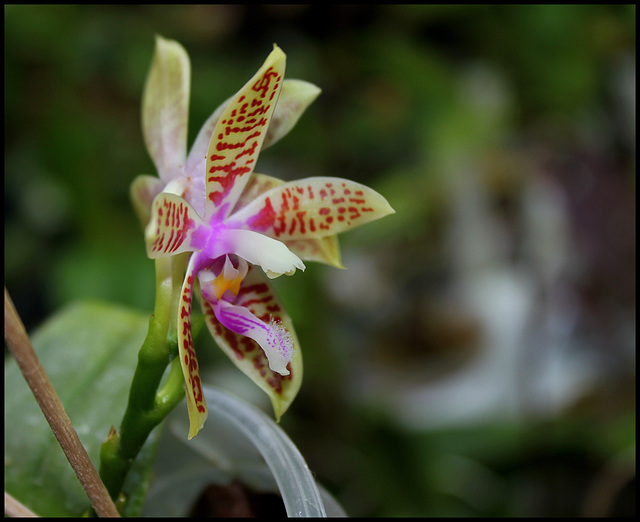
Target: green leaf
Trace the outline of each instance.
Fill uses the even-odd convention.
[[[69,306],[52,317],[31,336],[34,348],[94,465],[98,468],[100,447],[112,425],[117,426],[122,418],[127,402],[130,385],[136,365],[138,351],[147,333],[148,316],[137,311],[97,302],[84,302]],[[89,506],[88,500],[14,360],[10,358],[5,365],[5,490],[40,516],[76,516],[84,514]],[[150,437],[128,482],[128,498],[139,498],[147,484],[146,473],[152,462],[155,437]],[[132,515],[133,506],[127,506],[127,514]]]

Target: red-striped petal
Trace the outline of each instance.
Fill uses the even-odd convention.
[[[207,199],[206,216],[208,221],[213,216],[222,219],[229,214],[253,171],[273,113],[277,102],[284,75],[286,55],[275,45],[274,49],[255,76],[239,91],[225,109],[216,124],[208,150],[206,166],[206,179]]]

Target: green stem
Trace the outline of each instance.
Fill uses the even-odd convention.
[[[175,339],[175,310],[177,310],[177,295],[180,288],[181,259],[156,259],[156,300],[154,314],[150,319],[148,332],[139,352],[137,365],[132,382],[127,407],[118,432],[113,427],[101,449],[100,456],[101,460],[100,475],[112,499],[116,500],[120,495],[126,476],[136,457],[152,431],[184,397],[184,383],[179,362],[176,358],[177,346]],[[158,390],[168,365],[173,363],[165,384]]]

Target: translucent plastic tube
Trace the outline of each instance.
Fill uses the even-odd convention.
[[[209,409],[235,427],[252,441],[263,457],[267,465],[271,470],[283,499],[288,517],[326,517],[325,508],[318,489],[304,458],[282,429],[261,411],[230,394],[218,389],[206,387],[204,393]]]
[[[347,516],[330,494],[316,483],[302,455],[283,430],[266,414],[232,394],[217,388],[205,386],[204,393],[209,410],[209,417],[203,430],[189,442],[186,436],[188,430],[186,408],[180,408],[170,416],[168,428],[160,442],[155,472],[156,476],[148,494],[144,512],[145,516],[186,516],[189,507],[204,488],[211,483],[223,484],[235,480],[259,491],[271,491],[281,494],[288,517],[306,517]]]

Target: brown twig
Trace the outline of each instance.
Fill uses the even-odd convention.
[[[29,509],[5,491],[5,515],[9,517],[39,517]]]
[[[23,324],[5,287],[5,340],[44,415],[88,497],[97,515],[103,517],[120,517],[116,508],[78,436],[62,404],[42,366],[32,346]]]

